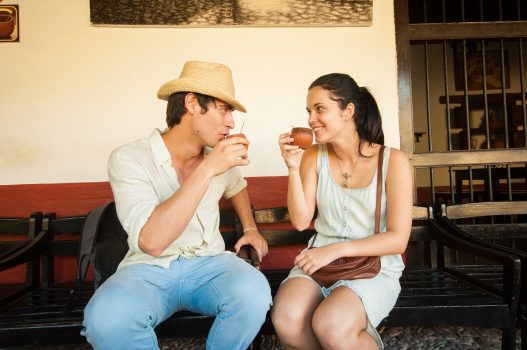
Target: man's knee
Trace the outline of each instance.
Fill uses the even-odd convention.
[[[228,298],[231,300],[230,304],[241,312],[243,316],[242,317],[247,319],[247,322],[263,323],[272,302],[272,298],[269,285],[265,277],[257,271],[252,271],[249,273],[246,272],[240,275],[236,281],[233,281],[234,285],[231,289],[231,294]]]
[[[238,296],[247,307],[256,308],[254,309],[264,313],[268,311],[272,302],[270,287],[266,278],[260,272],[255,272],[249,276],[247,276],[245,280],[241,280],[242,288],[240,288]]]
[[[105,348],[111,344],[115,344],[119,348],[119,344],[124,344],[131,336],[135,329],[143,331],[153,328],[148,315],[138,316],[136,308],[120,299],[112,298],[110,293],[96,293],[89,302],[84,311],[84,318],[82,335],[96,348],[100,348],[96,344],[105,344]]]

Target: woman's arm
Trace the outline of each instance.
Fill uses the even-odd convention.
[[[287,201],[288,209],[292,224],[297,230],[303,230],[310,226],[314,213],[316,204],[316,195],[317,178],[316,169],[317,145],[313,145],[304,152],[301,151],[298,146],[288,144],[293,140],[290,136],[290,133],[285,133],[280,135],[279,142],[281,152],[289,172]]]

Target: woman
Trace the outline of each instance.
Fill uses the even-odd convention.
[[[285,349],[371,349],[384,348],[381,339],[375,328],[394,306],[400,291],[399,279],[404,266],[401,255],[406,249],[412,222],[412,176],[407,158],[400,150],[385,147],[382,162],[383,185],[381,201],[380,234],[374,234],[378,159],[384,140],[381,117],[375,100],[367,88],[361,87],[348,75],[333,73],[321,77],[314,81],[308,89],[307,102],[308,122],[314,133],[317,144],[304,151],[290,144],[293,140],[290,133],[280,134],[279,141],[281,152],[289,171],[288,194],[288,208],[292,223],[297,230],[304,230],[311,224],[316,207],[318,212],[314,225],[318,233],[310,242],[314,249],[305,249],[294,260],[295,266],[277,292],[272,313],[272,320],[278,336]],[[326,288],[319,285],[310,275],[339,257],[380,256],[382,266],[378,275],[368,279],[341,280]]]

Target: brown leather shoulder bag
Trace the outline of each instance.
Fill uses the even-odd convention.
[[[345,257],[339,258],[326,265],[314,272],[311,276],[316,282],[325,287],[328,287],[340,280],[366,279],[375,277],[379,272],[381,268],[380,256],[374,256],[372,257]],[[376,206],[375,219],[375,233],[378,233],[380,228],[380,216],[382,192],[382,184],[383,176],[382,171],[383,157],[385,146],[382,144],[379,153],[377,176]],[[309,249],[313,247],[317,234],[316,233]]]

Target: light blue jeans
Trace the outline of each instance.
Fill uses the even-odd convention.
[[[177,311],[186,310],[206,315],[216,316],[207,338],[206,348],[224,350],[247,349],[262,325],[272,302],[269,284],[263,274],[246,262],[229,252],[214,256],[186,259],[181,257],[171,263],[169,269],[143,264],[130,265],[119,270],[106,281],[97,290],[84,310],[84,328],[81,333],[96,350],[104,350],[159,349],[154,328]]]

